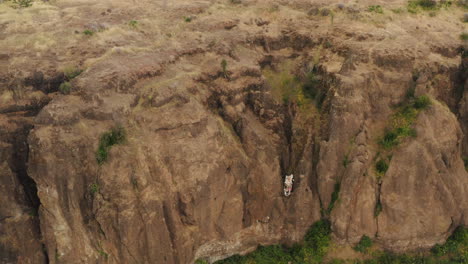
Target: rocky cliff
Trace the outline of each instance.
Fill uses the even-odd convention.
[[[341,244],[354,244],[364,235],[371,237],[383,248],[398,252],[428,248],[445,240],[457,226],[468,226],[468,173],[462,158],[468,156],[468,67],[467,46],[463,39],[463,8],[454,4],[432,11],[407,12],[405,1],[364,1],[354,2],[312,1],[117,1],[66,1],[33,2],[31,6],[10,2],[0,3],[0,200],[0,263],[193,263],[195,259],[204,258],[214,261],[235,254],[248,252],[263,244],[299,242],[312,223],[322,218],[330,218],[334,242]],[[295,174],[294,191],[290,197],[282,196],[283,176],[290,173]],[[368,7],[377,3],[383,10],[382,14]]]

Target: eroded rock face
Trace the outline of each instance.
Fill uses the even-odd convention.
[[[467,154],[467,118],[466,58],[460,62],[459,39],[439,32],[458,31],[458,20],[430,21],[426,29],[410,16],[381,22],[384,26],[374,27],[358,19],[364,17],[357,8],[351,13],[340,7],[330,25],[330,17],[307,15],[308,10],[330,6],[302,1],[280,4],[243,1],[241,5],[213,12],[211,2],[169,3],[141,8],[124,3],[115,3],[115,10],[109,9],[105,1],[91,8],[64,2],[49,12],[49,19],[64,22],[69,26],[106,24],[107,30],[83,39],[42,24],[40,30],[56,30],[63,47],[57,47],[53,55],[87,67],[86,71],[70,82],[73,88],[68,96],[56,92],[64,76],[55,72],[55,60],[31,58],[28,65],[19,59],[9,61],[11,67],[22,67],[24,90],[18,91],[11,75],[1,75],[7,88],[1,88],[0,122],[0,182],[2,205],[0,209],[0,258],[2,262],[40,263],[191,263],[199,257],[213,261],[235,254],[249,252],[260,244],[299,242],[310,225],[322,217],[330,218],[335,242],[355,244],[364,234],[370,236],[383,248],[399,251],[427,248],[446,239],[456,226],[468,224],[468,178],[461,158]],[[434,103],[419,114],[414,126],[418,137],[405,139],[392,153],[388,171],[380,177],[375,172],[375,160],[380,150],[377,143],[397,106],[404,101],[409,89],[414,89],[415,96],[428,95]],[[313,70],[319,77],[319,97],[308,111],[301,111],[301,105],[276,97],[276,92],[263,73],[269,67],[281,74],[284,65],[289,65],[288,70],[301,78]],[[125,128],[126,142],[111,147],[108,160],[100,165],[95,158],[101,135],[116,126]],[[31,179],[37,187],[39,218],[29,215],[27,210],[38,206],[28,197],[32,189],[20,179]],[[288,199],[282,195],[282,181],[286,172],[295,174],[294,192]],[[330,206],[337,182],[341,186],[338,199]],[[138,15],[144,16],[136,27],[126,25]],[[166,24],[189,14],[192,21]],[[430,44],[409,45],[420,42],[421,33],[431,40]],[[84,18],[67,16],[73,10],[81,10]],[[260,18],[250,7],[264,10]],[[81,20],[100,17],[95,23]],[[376,214],[378,202],[383,210]],[[44,74],[35,69],[44,66]]]

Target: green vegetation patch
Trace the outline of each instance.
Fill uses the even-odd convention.
[[[293,74],[291,68],[291,64],[285,64],[277,71],[268,68],[263,72],[272,91],[273,96],[280,102],[287,104],[294,101],[298,106],[304,110],[308,110],[309,106],[316,106],[317,108],[321,108],[321,106],[326,97],[326,93],[322,90],[322,80],[315,69],[312,70],[303,76],[299,77]]]
[[[83,34],[87,36],[91,36],[94,35],[95,32],[93,30],[87,29],[83,31]]]
[[[374,210],[374,217],[378,217],[378,216],[382,211],[382,204],[380,200],[381,199],[378,199]]]
[[[102,165],[108,158],[108,152],[113,145],[120,144],[124,142],[126,137],[125,131],[122,127],[118,126],[111,129],[111,131],[106,132],[103,134],[101,136],[99,144],[98,149],[96,152],[96,160],[99,165]]]
[[[227,80],[228,76],[227,65],[228,65],[226,60],[224,58],[221,62],[221,65],[222,73],[225,79],[226,78]]]
[[[291,248],[279,245],[265,246],[259,246],[256,251],[253,252],[244,256],[236,255],[226,259],[216,262],[216,264],[274,264],[303,263],[318,264],[323,262],[323,258],[325,255],[331,242],[330,235],[331,231],[329,222],[324,219],[313,224],[306,234],[302,245],[297,244]]]
[[[32,6],[33,2],[33,0],[14,0],[11,2],[17,6],[17,7],[22,8],[26,8]]]
[[[330,214],[339,198],[339,195],[341,184],[340,182],[336,182],[334,186],[334,190],[331,196],[331,200],[327,210],[327,213]]]
[[[362,253],[366,253],[372,245],[372,238],[371,240],[369,236],[363,235],[357,244],[353,249],[357,251]]]
[[[65,67],[63,70],[65,78],[69,81],[75,78],[80,75],[83,71],[83,70],[77,67],[73,66],[67,66],[69,67]]]
[[[72,86],[69,82],[63,82],[59,87],[59,91],[63,94],[69,94],[71,92]]]
[[[371,12],[380,13],[378,14],[383,14],[384,12],[382,6],[378,5],[372,5],[368,7],[368,11]]]
[[[354,250],[362,253],[366,253],[372,245],[373,243],[371,239],[371,238],[366,235],[363,235],[357,245],[353,248]]]
[[[371,238],[364,235],[354,249],[366,255],[365,260],[360,260],[356,259],[352,260],[332,259],[326,262],[323,260],[326,254],[331,245],[330,233],[331,235],[330,223],[326,220],[322,220],[313,224],[305,236],[302,244],[297,244],[292,247],[285,247],[280,245],[264,246],[259,246],[256,251],[244,256],[236,255],[226,259],[216,262],[216,264],[317,264],[321,263],[334,264],[414,264],[457,264],[468,263],[468,228],[458,227],[444,245],[437,245],[431,250],[432,254],[405,254],[399,255],[383,251],[375,250],[370,250],[373,244]],[[205,264],[204,260],[199,260],[195,264]]]
[[[447,240],[445,244],[441,245],[437,245],[433,247],[432,252],[435,256],[440,257],[448,255],[452,257],[453,260],[461,261],[457,263],[468,263],[468,228],[464,228],[460,226],[453,233]]]
[[[133,28],[136,28],[138,25],[138,21],[136,20],[133,20],[129,21],[128,25]]]
[[[417,13],[420,11],[436,11],[440,9],[441,8],[447,8],[451,6],[452,5],[452,1],[446,1],[426,0],[410,0],[412,1],[408,1],[407,10],[411,13]]]
[[[468,33],[464,32],[465,33],[460,34],[460,39],[464,41],[468,41]]]
[[[378,174],[383,175],[385,174],[389,167],[388,163],[384,159],[380,159],[376,162],[375,167],[375,168]]]
[[[396,113],[392,117],[391,126],[387,128],[387,129],[383,137],[379,140],[379,144],[385,149],[390,149],[398,145],[404,138],[416,136],[416,131],[412,127],[412,126],[418,115],[421,111],[425,109],[431,104],[431,100],[426,96],[424,95],[417,98],[410,98],[408,102],[404,105],[400,107]]]
[[[468,171],[468,156],[463,156],[465,157],[462,157],[463,163],[464,161],[465,170]]]

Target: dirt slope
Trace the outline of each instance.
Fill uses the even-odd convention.
[[[59,0],[33,3],[32,7],[18,8],[11,2],[0,3],[0,263],[191,263],[198,258],[218,259],[252,250],[259,244],[299,242],[310,225],[322,217],[330,217],[335,242],[346,244],[356,243],[365,233],[382,247],[394,251],[426,249],[445,240],[458,225],[468,226],[468,175],[462,158],[468,155],[468,93],[466,45],[459,37],[468,25],[462,21],[464,10],[456,5],[432,12],[420,10],[414,14],[406,12],[406,1],[260,1],[126,1]],[[416,97],[427,95],[431,103],[414,117],[411,127],[416,132],[389,150],[379,143],[401,107],[408,103],[408,90]],[[95,159],[101,136],[116,127],[123,127],[126,141],[110,148],[107,161],[100,164]],[[314,99],[304,99],[301,94],[286,98],[284,92],[312,73],[314,77]],[[288,199],[282,195],[282,181],[286,172],[295,174],[294,192]],[[389,168],[383,173],[377,172],[376,163],[384,159]],[[69,81],[70,93],[59,92],[59,86]],[[383,13],[369,11],[368,5],[383,6]],[[69,69],[84,69],[78,77],[71,78]],[[336,200],[332,198],[338,182],[340,187]]]

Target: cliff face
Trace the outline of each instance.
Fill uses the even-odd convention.
[[[404,251],[430,247],[445,240],[458,225],[468,226],[468,175],[461,157],[468,156],[468,104],[467,57],[462,55],[464,46],[459,36],[465,26],[460,21],[464,11],[455,6],[431,16],[424,12],[413,14],[390,12],[405,3],[397,1],[387,3],[383,14],[368,12],[367,3],[338,5],[329,2],[287,1],[200,2],[182,1],[129,3],[116,1],[66,1],[55,3],[36,3],[31,7],[16,10],[3,5],[0,17],[1,42],[0,137],[0,263],[191,263],[198,258],[213,260],[253,250],[258,244],[293,243],[301,240],[308,227],[322,217],[330,217],[334,239],[338,243],[356,243],[365,233],[385,249]],[[430,97],[430,105],[418,111],[410,125],[415,134],[386,149],[379,143],[403,106],[424,95]],[[106,162],[97,162],[96,155],[103,134],[117,127],[124,129],[126,141],[110,147]],[[312,72],[314,76],[314,99],[286,98],[283,89],[304,83]],[[283,176],[290,173],[295,175],[294,192],[288,199],[282,195]],[[76,77],[61,73],[69,65],[85,71]],[[60,83],[69,82],[71,92],[58,92]],[[375,167],[380,159],[389,166],[383,173]]]

